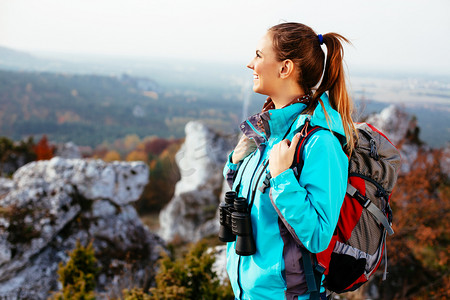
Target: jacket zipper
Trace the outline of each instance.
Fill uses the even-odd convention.
[[[250,182],[249,188],[249,192],[247,195],[249,200],[249,196],[253,196],[256,192],[257,188],[256,188],[258,184],[256,183],[255,189],[254,189],[252,194],[252,183],[255,176],[261,168],[263,166],[262,171],[259,177],[258,176],[258,181],[260,180],[261,176],[262,173],[264,173],[265,168],[264,165],[265,160],[261,161],[263,163],[257,162],[260,163],[258,167],[254,172],[252,175]],[[241,256],[239,255],[237,271],[237,281],[240,291],[239,299],[243,300],[242,299],[243,291],[240,280],[240,274]],[[251,205],[253,204],[253,200],[249,206],[249,215],[250,213]],[[261,160],[263,152],[261,150],[261,157],[258,159]],[[241,179],[244,175],[242,172],[241,177]]]
[[[256,173],[258,173],[259,169],[263,166],[262,171],[259,176],[255,185],[252,195],[247,195],[253,197],[249,206],[249,213],[250,213],[253,203],[259,180],[261,179],[261,177],[268,165],[268,158],[267,161],[263,160],[258,162],[259,164],[258,168],[255,171],[252,175],[250,182],[249,188],[249,192],[251,192],[252,183]],[[241,285],[240,278],[240,272],[241,256],[239,255],[238,265],[237,270],[237,281],[240,291],[239,299],[243,300],[242,299],[243,289]],[[295,122],[295,118],[294,121],[290,126],[287,131],[282,140],[284,140],[288,134],[291,130],[292,127]],[[260,149],[261,153],[261,156],[259,160],[261,160],[263,153]],[[244,174],[242,172],[241,176],[241,180]],[[249,197],[246,198],[249,199]]]
[[[242,299],[243,289],[241,285],[240,278],[240,268],[241,260],[241,256],[239,255],[238,263],[237,274],[237,282],[240,290],[239,299],[243,300]]]

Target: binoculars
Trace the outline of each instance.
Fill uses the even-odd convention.
[[[256,247],[252,232],[252,229],[250,216],[248,209],[247,199],[242,197],[237,197],[236,192],[230,191],[225,193],[225,202],[222,202],[219,206],[220,221],[219,238],[222,242],[236,242],[235,250],[238,255],[247,256],[252,255],[256,253]]]

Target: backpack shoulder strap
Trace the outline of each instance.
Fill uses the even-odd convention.
[[[330,130],[320,126],[310,126],[310,122],[308,119],[300,129],[300,133],[302,134],[301,139],[298,144],[294,157],[293,165],[291,167],[294,171],[295,176],[296,176],[298,180],[304,163],[303,156],[305,146],[314,133],[321,130]],[[338,139],[343,148],[346,143],[346,138],[340,134],[336,133],[337,132],[332,132]]]
[[[310,292],[310,300],[319,299],[321,282],[322,276],[324,273],[325,269],[318,264],[314,254],[312,254],[307,250],[301,246],[300,248],[302,252],[302,261],[307,283],[308,289],[309,294]],[[300,129],[302,135],[297,147],[294,157],[292,168],[298,181],[303,167],[304,162],[303,158],[303,154],[305,146],[310,138],[318,131],[323,130],[329,130],[320,126],[310,126],[309,119],[305,123],[304,127]],[[339,136],[338,137],[341,145],[344,145],[343,139]]]
[[[303,154],[305,146],[308,141],[315,132],[322,130],[326,130],[325,128],[318,126],[310,126],[309,120],[308,119],[300,130],[301,136],[295,152],[292,168],[297,179],[299,179],[301,171],[303,167],[304,162],[303,159]]]
[[[300,249],[302,253],[302,260],[308,291],[310,294],[309,300],[320,300],[320,293],[321,281],[323,273],[314,268],[314,265],[317,265],[315,257],[314,260],[311,256],[316,257],[301,245]]]

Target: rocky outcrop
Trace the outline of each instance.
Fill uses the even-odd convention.
[[[58,263],[68,260],[68,251],[74,248],[78,239],[84,246],[92,241],[100,266],[101,271],[98,282],[98,292],[109,290],[114,283],[126,284],[131,278],[127,271],[132,271],[134,284],[148,285],[154,263],[163,247],[160,239],[149,231],[141,222],[132,204],[140,195],[148,181],[148,167],[143,163],[136,162],[130,163],[122,162],[106,163],[100,160],[64,159],[56,156],[53,160],[33,162],[19,169],[14,175],[12,180],[1,180],[0,213],[0,298],[13,299],[46,299],[50,291],[58,290]]]
[[[56,147],[55,156],[60,156],[58,157],[69,159],[73,159],[82,158],[81,152],[78,147],[77,145],[76,145],[72,142],[66,142],[68,143],[57,145]]]
[[[374,114],[367,119],[367,122],[373,125],[384,133],[400,151],[402,160],[401,171],[403,173],[408,173],[411,169],[412,165],[418,157],[420,151],[428,152],[430,148],[422,143],[419,138],[419,129],[415,117],[412,117],[403,110],[401,110],[398,106],[392,105],[383,110],[378,114]]]
[[[391,105],[386,108],[382,110],[379,114],[374,114],[370,116],[367,120],[367,122],[373,125],[387,135],[390,140],[393,144],[397,146],[401,144],[404,140],[407,134],[408,130],[414,129],[410,127],[416,125],[411,123],[411,118],[406,112],[402,110],[398,107],[394,105]]]
[[[232,143],[229,138],[224,137],[208,128],[200,122],[192,121],[187,124],[185,129],[186,139],[176,156],[177,163],[181,174],[181,180],[176,184],[174,196],[170,202],[160,213],[160,236],[168,241],[172,240],[176,237],[186,241],[196,241],[205,236],[217,232],[218,226],[208,220],[214,219],[219,202],[219,196],[221,192],[223,183],[222,171],[227,155],[231,151]]]
[[[442,156],[440,163],[443,173],[447,175],[447,179],[448,177],[450,180],[450,143],[447,143],[446,146],[443,151]]]

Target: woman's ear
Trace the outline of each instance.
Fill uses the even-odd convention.
[[[283,79],[288,78],[293,72],[294,68],[294,64],[292,60],[288,59],[287,59],[283,61],[281,66],[279,76]]]

